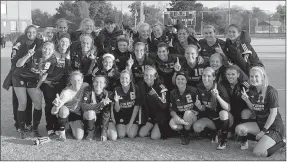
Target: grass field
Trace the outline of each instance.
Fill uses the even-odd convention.
[[[252,155],[252,150],[256,142],[251,142],[249,150],[240,150],[239,142],[229,141],[227,149],[222,151],[216,150],[216,144],[212,144],[209,140],[205,140],[191,141],[189,145],[185,146],[181,145],[179,138],[172,138],[165,140],[159,140],[155,141],[148,138],[122,139],[115,141],[100,142],[98,137],[97,140],[90,142],[84,140],[78,141],[70,138],[64,143],[53,140],[52,142],[37,146],[32,145],[32,137],[22,141],[13,126],[14,122],[13,119],[11,99],[11,88],[8,92],[1,87],[1,160],[215,160],[228,160],[232,161],[245,160],[252,161],[257,160],[272,161],[270,160],[286,161],[286,152],[282,149],[271,157],[267,158],[259,158]],[[262,47],[269,51],[276,52],[273,57],[264,53],[257,52],[260,58],[261,58],[266,67],[269,78],[270,84],[278,90],[280,100],[280,112],[286,126],[286,79],[285,46]],[[1,85],[10,68],[10,62],[9,58],[10,52],[10,47],[5,49],[1,50]],[[257,50],[261,52],[262,48],[256,45],[270,44],[279,45],[284,45],[285,40],[256,40],[252,42]],[[41,135],[46,135],[44,115],[43,114],[41,123],[39,127]],[[285,52],[282,55],[281,51]]]

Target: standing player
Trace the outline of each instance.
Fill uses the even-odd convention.
[[[204,67],[205,69],[208,65],[208,62],[204,60],[205,61],[201,62],[199,60],[198,53],[199,51],[198,46],[192,45],[188,45],[188,46],[185,50],[185,54],[184,54],[186,61],[184,61],[181,65],[179,61],[177,61],[174,67],[175,71],[173,78],[172,77],[173,83],[175,83],[175,79],[176,73],[180,71],[184,72],[187,80],[187,85],[195,87],[197,86],[197,84],[201,82],[201,77]]]
[[[119,38],[117,41],[117,48],[112,52],[115,57],[116,66],[118,67],[119,71],[121,71],[125,69],[126,67],[127,60],[131,57],[132,52],[129,51],[129,40],[125,38]]]
[[[176,81],[176,87],[178,88],[173,89],[170,94],[170,114],[172,118],[169,123],[170,126],[173,130],[180,131],[181,137],[181,144],[185,145],[189,144],[188,131],[190,130],[192,125],[197,119],[198,110],[194,110],[195,101],[199,102],[198,97],[196,93],[197,89],[191,86],[187,86],[187,79],[184,73],[182,72],[178,72],[175,77]]]
[[[218,137],[219,129],[221,132],[221,140],[217,148],[218,149],[225,149],[226,147],[228,131],[228,128],[232,126],[233,122],[233,118],[229,111],[230,111],[229,97],[227,92],[225,88],[221,85],[215,82],[215,72],[212,68],[208,67],[204,69],[202,76],[202,83],[199,84],[197,88],[198,88],[199,98],[200,102],[197,102],[197,106],[201,113],[203,117],[199,119],[193,124],[193,128],[195,132],[207,131],[211,132],[212,139],[212,143],[218,143]]]
[[[132,81],[131,74],[128,70],[125,70],[121,72],[120,78],[121,86],[117,86],[115,89],[115,94],[114,98],[115,102],[114,109],[114,114],[118,136],[119,138],[123,138],[127,135],[129,138],[133,138],[137,135],[138,131],[138,121],[137,116],[139,109],[139,91],[138,86],[134,85]]]
[[[248,149],[248,134],[253,134],[258,142],[253,151],[256,156],[269,157],[274,153],[281,148],[285,146],[285,142],[283,140],[285,133],[285,129],[280,113],[278,112],[279,104],[278,99],[279,99],[277,91],[273,87],[268,84],[268,78],[265,70],[261,67],[256,66],[250,69],[250,82],[251,86],[248,93],[243,88],[242,94],[242,98],[246,103],[249,109],[255,113],[256,117],[256,122],[249,122],[241,124],[236,127],[236,132],[238,135],[243,137],[242,140],[241,149]]]
[[[145,70],[144,71],[144,82],[139,83],[140,97],[140,105],[142,106],[145,116],[145,125],[141,127],[140,131],[139,132],[140,137],[144,137],[148,135],[151,130],[151,139],[161,139],[159,138],[166,139],[168,136],[168,131],[169,129],[168,122],[170,118],[168,113],[168,109],[167,107],[168,105],[166,97],[166,92],[168,91],[164,84],[162,84],[158,78],[158,76],[157,72],[155,68],[151,66],[146,66]]]

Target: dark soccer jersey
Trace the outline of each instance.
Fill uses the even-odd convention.
[[[124,115],[130,117],[131,117],[133,112],[134,106],[138,106],[139,104],[138,99],[139,101],[139,91],[137,86],[135,84],[134,87],[132,85],[127,93],[126,93],[123,91],[122,86],[119,86],[115,88],[115,90],[120,97],[122,97],[123,98],[119,100],[120,110],[117,114],[117,112],[115,112],[116,117],[118,114],[119,116]]]
[[[181,96],[178,89],[177,88],[172,90],[170,96],[170,111],[175,111],[178,115],[182,115],[185,111],[192,110],[194,110],[194,105],[196,98],[197,93],[195,92],[197,91],[196,88],[189,86],[187,86],[183,94]],[[193,112],[197,113],[199,112],[195,111]]]
[[[38,51],[40,52],[35,53],[32,57],[30,57],[26,63],[22,73],[20,73],[20,76],[26,79],[33,80],[38,80],[40,75],[44,74],[45,73],[49,74],[49,75],[53,73],[54,68],[56,65],[56,59],[54,55],[45,60],[42,57],[42,52]]]
[[[202,78],[202,74],[205,67],[206,68],[208,66],[208,62],[206,61],[205,61],[201,64],[196,63],[196,64],[192,69],[188,64],[186,60],[181,66],[181,71],[183,71],[187,77],[187,85],[194,86],[195,88],[197,84],[201,82]]]
[[[206,116],[212,118],[217,118],[219,117],[219,113],[222,109],[223,110],[219,102],[217,100],[217,103],[216,110],[213,110],[211,104],[211,98],[212,96],[211,91],[213,88],[212,89],[207,91],[208,90],[204,87],[203,83],[199,83],[201,84],[198,84],[197,88],[199,96],[199,100],[200,100],[202,105],[204,105],[206,109],[205,110],[203,113],[205,117]],[[228,103],[230,103],[230,101],[229,96],[227,91],[221,84],[217,84],[217,89],[219,93],[219,95],[222,99]]]
[[[108,91],[112,91],[114,88],[115,87],[120,84],[119,80],[120,74],[117,69],[118,68],[113,67],[113,68],[107,71],[100,67],[96,66],[95,65],[95,69],[93,69],[92,74],[92,76],[101,75],[103,75],[107,77],[108,78],[108,82],[107,89]]]
[[[216,52],[215,48],[219,47],[219,44],[222,49],[224,52],[225,46],[225,41],[222,40],[217,38],[215,44],[211,46],[208,45],[206,40],[204,39],[199,40],[199,44],[201,48],[201,50],[199,54],[201,56],[206,60],[209,61],[210,56],[215,53],[216,53]]]
[[[270,109],[275,108],[279,108],[279,103],[278,99],[279,99],[277,91],[272,86],[268,86],[266,91],[266,95],[264,101],[262,101],[263,99],[263,97],[261,93],[258,93],[257,89],[254,87],[250,87],[249,92],[247,92],[250,100],[252,104],[253,108],[254,111],[256,116],[257,122],[260,128],[262,129],[267,121],[268,117],[270,113]],[[273,124],[272,124],[270,128],[276,128],[278,125],[279,124],[283,123],[282,122],[281,116],[279,112],[277,112],[277,115]]]
[[[154,64],[154,60],[149,57],[146,57],[145,60],[144,60],[142,65],[139,65],[138,61],[134,58],[134,63],[131,69],[132,69],[132,72],[134,77],[135,83],[140,83],[138,82],[143,81],[144,70],[146,65],[150,65],[153,66]]]
[[[131,57],[129,56],[133,54],[132,53],[128,51],[123,53],[118,50],[120,49],[116,49],[112,52],[115,57],[116,66],[120,69],[118,70],[121,71],[125,69],[126,68],[126,64],[128,60]]]

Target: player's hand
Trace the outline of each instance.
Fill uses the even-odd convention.
[[[152,87],[148,94],[151,95],[157,94],[156,93],[156,92]]]
[[[134,63],[134,58],[133,60],[131,53],[130,56],[128,60],[127,59],[127,63],[130,70],[131,68]]]
[[[241,98],[245,101],[247,101],[249,97],[248,96],[244,87],[241,89],[244,89],[240,92],[242,93]]]
[[[224,54],[224,53],[219,43],[218,42],[218,47],[215,48],[216,53]]]
[[[245,62],[248,62],[249,54],[245,54],[244,57]]]
[[[177,123],[184,125],[188,125],[189,123],[183,120],[183,119],[178,116],[176,116],[175,119]]]
[[[61,103],[61,101],[59,95],[60,94],[56,94],[56,98],[55,99],[52,103],[57,107],[59,107]]]
[[[204,62],[204,60],[202,56],[198,56],[198,64],[203,64]]]
[[[105,98],[103,100],[104,106],[105,106],[112,102],[109,98],[108,95],[108,93]]]
[[[265,133],[262,131],[260,131],[256,136],[256,140],[258,140],[258,141],[263,137]]]
[[[216,97],[220,94],[219,93],[217,89],[217,84],[215,84],[214,89],[211,90],[212,95]]]
[[[177,56],[177,60],[174,66],[174,68],[176,72],[180,71],[181,67],[178,57]]]
[[[101,141],[105,142],[106,140],[107,142],[107,137],[105,136],[101,136]]]
[[[202,106],[200,100],[198,99],[198,95],[196,95],[196,100],[195,105],[200,111],[202,108]]]
[[[130,132],[132,127],[133,123],[129,122],[127,126],[127,132]]]
[[[36,44],[35,46],[34,44],[34,47],[32,49],[28,50],[28,52],[27,56],[30,57],[34,55],[35,51]]]
[[[115,91],[115,95],[114,98],[115,102],[119,102],[120,98],[121,99],[123,98],[117,94],[117,91]]]

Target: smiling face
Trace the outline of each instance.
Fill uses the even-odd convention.
[[[112,58],[108,56],[106,57],[105,57],[103,61],[103,65],[104,69],[108,71],[109,70],[112,68],[114,63]]]
[[[51,43],[45,43],[43,47],[42,48],[42,55],[44,59],[46,59],[50,57],[54,52],[54,45]]]
[[[180,42],[184,42],[188,40],[187,39],[189,35],[185,29],[180,29],[180,31],[179,29],[177,33],[178,39]]]
[[[207,87],[213,85],[213,83],[215,79],[215,77],[212,72],[208,70],[204,70],[202,76],[202,81],[205,87]]]
[[[93,44],[92,45],[93,42],[92,38],[88,36],[83,36],[81,40],[81,45],[83,53],[84,52],[88,52],[91,48]]]
[[[207,27],[209,28],[204,28],[203,32],[204,38],[205,39],[208,41],[211,41],[215,39],[215,33],[213,29],[214,28],[211,28]]]
[[[80,75],[73,75],[70,80],[70,82],[73,88],[77,90],[79,90],[81,87],[83,83],[83,77]]]
[[[33,27],[30,27],[27,31],[26,35],[29,40],[35,40],[35,39],[37,35],[37,29]]]
[[[160,38],[163,34],[163,30],[160,25],[155,25],[157,26],[154,26],[152,30],[154,35],[156,38]]]
[[[67,23],[63,21],[62,21],[58,23],[57,28],[57,32],[59,32],[59,34],[67,33],[68,27]]]
[[[83,28],[85,33],[88,34],[92,33],[94,29],[94,25],[92,21],[86,21],[84,24]]]
[[[108,23],[106,23],[105,26],[106,30],[110,33],[112,33],[113,32],[115,28],[115,24],[110,22]]]
[[[176,78],[176,84],[178,88],[182,88],[186,87],[187,82],[186,77],[182,75],[178,75]]]
[[[228,35],[227,36],[230,40],[234,40],[238,38],[240,34],[240,33],[236,27],[232,26],[230,27],[229,27],[228,31]]]
[[[194,63],[196,62],[196,58],[198,57],[198,53],[196,48],[192,47],[188,47],[187,49],[186,47],[185,53],[185,57],[187,61],[187,62]]]
[[[95,92],[97,93],[95,94],[100,94],[104,89],[106,86],[106,79],[103,77],[95,77],[93,84]]]
[[[226,71],[226,75],[227,79],[230,84],[236,84],[237,82],[238,77],[239,79],[239,72],[238,74],[237,70],[233,69],[227,69]]]
[[[156,78],[155,74],[156,72],[152,69],[146,69],[144,72],[144,80],[146,83],[147,84],[151,86],[153,85]]]
[[[130,79],[130,75],[129,74],[125,72],[126,73],[122,73],[120,77],[120,82],[123,87],[125,87],[129,86],[131,80]]]
[[[136,58],[140,59],[144,57],[145,51],[145,46],[143,45],[138,45],[134,48],[136,49],[134,50]]]
[[[118,47],[119,51],[123,53],[127,51],[128,49],[128,43],[123,41],[119,42],[118,43]]]
[[[70,44],[70,39],[63,37],[65,38],[61,38],[59,44],[60,47],[65,50],[69,48]]]
[[[222,60],[220,56],[216,55],[217,56],[210,57],[209,63],[210,61],[210,67],[214,69],[215,71],[219,69],[222,65]]]
[[[148,39],[150,36],[150,30],[149,26],[142,26],[139,31],[139,33],[140,37],[144,39]]]
[[[250,79],[249,77],[250,81],[250,84],[253,86],[261,86],[263,83],[263,77],[261,73],[262,72],[260,72],[256,70],[251,70],[250,73]]]
[[[163,61],[166,61],[168,58],[168,53],[169,53],[167,49],[165,48],[167,47],[159,47],[157,53],[158,57]]]

